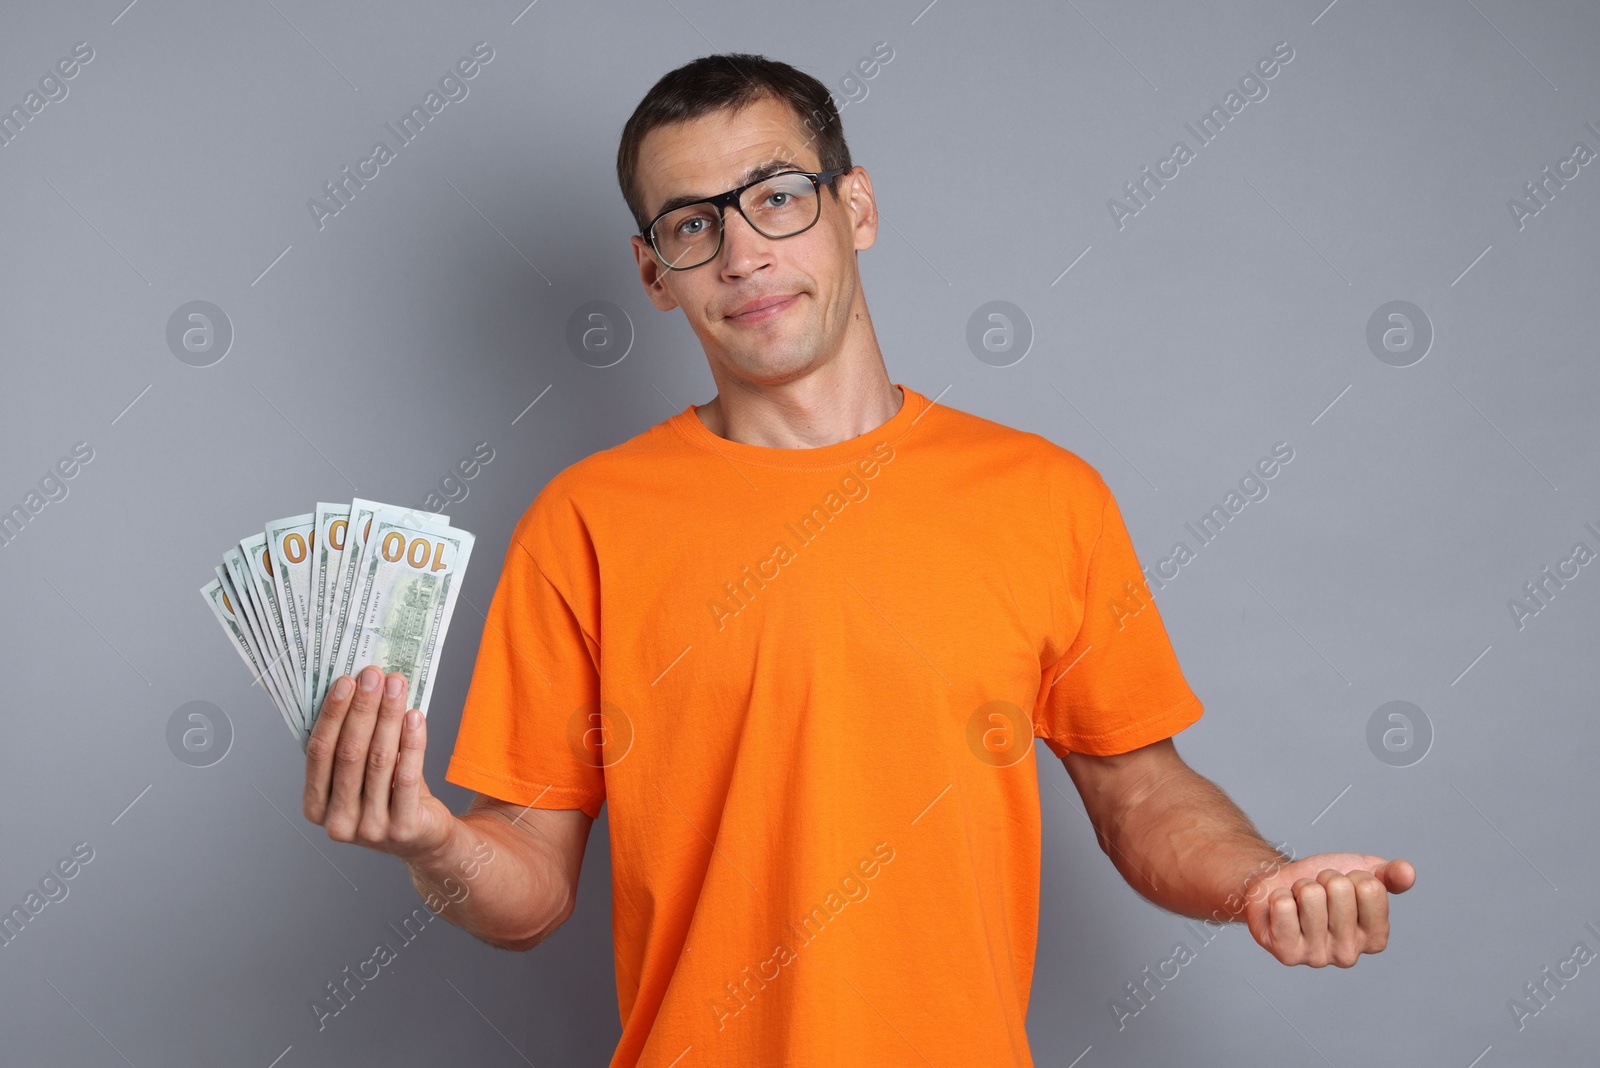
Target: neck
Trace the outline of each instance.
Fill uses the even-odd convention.
[[[708,404],[695,406],[695,413],[712,434],[734,441],[764,447],[794,449],[822,447],[858,437],[884,424],[899,411],[905,396],[890,380],[881,359],[856,373],[847,373],[831,363],[796,379],[775,386],[738,380],[719,384],[719,393]]]

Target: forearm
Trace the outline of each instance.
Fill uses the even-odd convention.
[[[1183,916],[1222,921],[1240,920],[1255,883],[1292,859],[1264,840],[1246,815],[1215,784],[1183,765],[1162,776],[1097,829],[1101,846],[1128,883],[1151,902]]]
[[[490,945],[510,950],[527,950],[538,944],[569,916],[574,903],[555,852],[542,848],[494,812],[470,811],[454,820],[452,835],[436,854],[406,860],[413,884],[431,910]]]

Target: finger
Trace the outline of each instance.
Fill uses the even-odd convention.
[[[332,785],[327,816],[324,825],[330,837],[340,841],[353,841],[359,820],[366,756],[380,698],[383,674],[377,667],[369,665],[358,674],[355,694],[341,728],[334,748]]]
[[[1381,879],[1365,873],[1352,873],[1352,882],[1357,901],[1358,923],[1362,940],[1361,951],[1369,953],[1381,952],[1386,946],[1389,934],[1389,893]]]
[[[397,842],[408,843],[415,840],[421,830],[421,800],[423,788],[423,772],[426,741],[426,721],[420,711],[412,710],[404,716],[390,806],[391,834]]]
[[[389,808],[391,783],[398,754],[401,721],[405,714],[406,680],[403,674],[395,672],[386,677],[366,757],[362,815],[357,837],[365,841],[374,842],[386,840],[389,829]]]
[[[1416,882],[1416,872],[1414,866],[1404,859],[1397,858],[1385,862],[1374,869],[1374,873],[1382,882],[1388,892],[1401,893],[1411,888]]]
[[[1357,901],[1354,885],[1350,876],[1333,869],[1325,869],[1316,877],[1326,896],[1330,961],[1340,967],[1351,967],[1357,962],[1366,938],[1358,926]]]
[[[1285,887],[1277,887],[1269,895],[1271,950],[1278,959],[1285,964],[1298,963],[1302,959],[1305,940],[1301,930],[1298,904],[1294,892]]]
[[[335,745],[355,688],[355,681],[348,676],[340,676],[330,687],[309,737],[306,752],[306,784],[303,799],[303,812],[307,819],[319,825],[323,823],[327,811]]]
[[[1321,883],[1309,878],[1300,878],[1293,885],[1293,890],[1298,902],[1299,925],[1304,941],[1307,963],[1314,967],[1324,966],[1328,959],[1328,920],[1326,892]]]

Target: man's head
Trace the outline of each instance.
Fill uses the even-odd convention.
[[[651,301],[662,311],[680,307],[705,348],[720,384],[724,374],[755,384],[774,385],[797,378],[871,339],[854,253],[874,243],[877,217],[866,169],[852,166],[838,113],[826,86],[792,66],[756,55],[734,53],[700,58],[663,76],[647,94],[625,125],[617,158],[619,185],[641,232],[670,204],[720,194],[775,171],[845,171],[816,192],[819,214],[813,226],[792,237],[770,238],[751,226],[734,204],[722,209],[720,248],[708,263],[682,270],[669,269],[644,235],[631,238],[641,275]],[[789,303],[761,316],[737,314],[746,305],[782,297]],[[704,231],[713,218],[705,211],[690,228]]]

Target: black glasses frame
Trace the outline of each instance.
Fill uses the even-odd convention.
[[[660,212],[639,234],[650,246],[661,264],[669,270],[689,270],[711,261],[719,254],[726,230],[723,219],[726,208],[732,204],[756,232],[773,239],[782,239],[765,233],[746,215],[741,201],[742,195],[748,189],[777,177],[793,174],[805,176],[812,181],[818,204],[817,216],[806,227],[782,237],[796,236],[813,227],[820,218],[820,188],[848,171],[854,167],[834,169],[820,172],[806,172],[797,170],[783,171],[764,176],[746,184],[718,195]],[[657,223],[668,214],[701,204],[708,204],[713,207],[719,224],[718,243],[706,259],[692,265],[680,267],[668,263],[656,245],[653,231]]]

